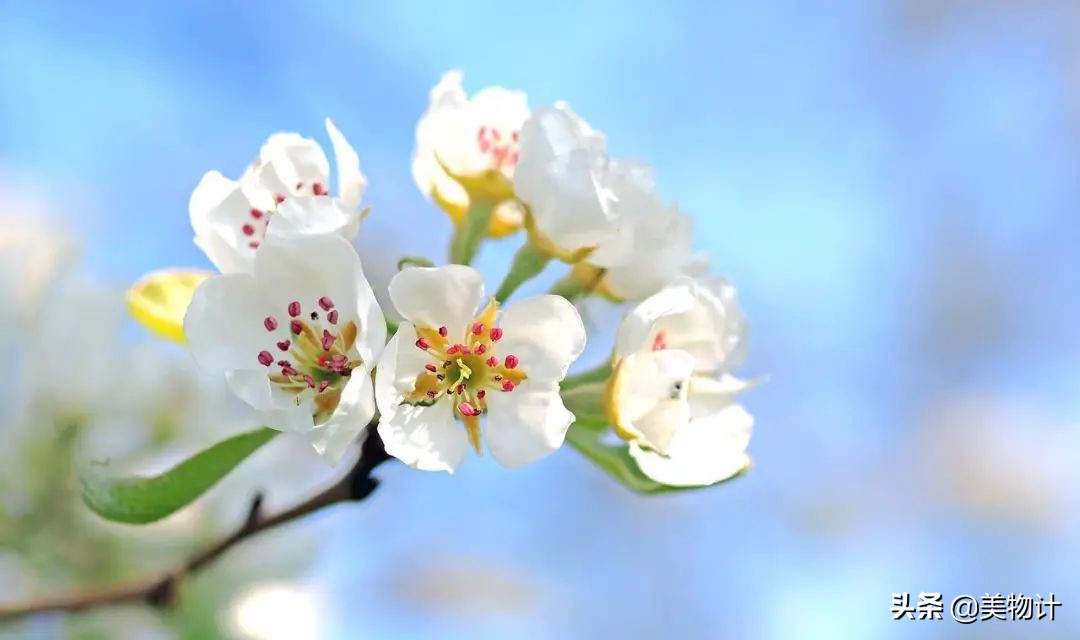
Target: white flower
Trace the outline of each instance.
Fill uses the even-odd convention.
[[[601,277],[596,289],[611,298],[619,300],[640,300],[655,293],[679,276],[695,271],[697,261],[692,252],[692,225],[690,217],[680,212],[676,206],[665,206],[656,191],[651,169],[645,165],[624,161],[611,161],[606,182],[613,197],[612,208],[618,221],[613,233],[602,239],[595,250],[587,256],[587,264],[605,270],[600,274],[588,269],[580,269],[580,279],[587,283],[596,277]]]
[[[337,167],[338,197],[329,196],[329,161],[317,142],[294,133],[273,134],[262,147],[258,158],[238,181],[229,179],[216,170],[206,173],[190,196],[189,213],[195,236],[194,241],[222,273],[251,272],[254,254],[269,231],[287,233],[318,232],[336,232],[351,240],[358,231],[360,215],[357,210],[367,181],[360,170],[358,155],[328,118],[326,126],[334,151]]]
[[[437,85],[431,90],[429,107],[418,122],[412,168],[414,178],[420,190],[433,199],[458,223],[462,221],[470,203],[470,192],[461,181],[471,183],[485,175],[497,190],[504,189],[507,198],[518,160],[520,127],[530,115],[525,93],[495,86],[482,89],[469,99],[462,86],[463,72],[455,70],[444,74]],[[523,213],[513,200],[504,200],[495,208],[489,229],[492,235],[506,235],[522,225]]]
[[[606,154],[603,134],[595,131],[564,103],[536,110],[522,128],[520,156],[514,179],[514,190],[518,197],[530,207],[533,240],[553,255],[568,261],[576,261],[614,233],[617,220],[614,195],[610,188],[612,166]]]
[[[608,412],[616,431],[630,442],[630,453],[644,473],[659,482],[679,486],[708,485],[730,477],[750,464],[746,451],[754,419],[734,401],[735,395],[749,386],[729,373],[743,361],[747,342],[747,328],[732,286],[725,281],[697,282],[689,278],[682,278],[641,303],[624,319],[616,337],[615,368],[608,390]]]
[[[234,393],[260,412],[265,425],[279,430],[309,434],[317,451],[335,463],[374,415],[370,370],[382,350],[386,336],[385,320],[362,269],[360,259],[348,241],[338,235],[280,236],[271,234],[254,257],[253,273],[230,274],[211,278],[197,288],[184,320],[185,337],[197,362],[208,372],[224,372]]]
[[[536,460],[560,447],[573,417],[560,400],[559,384],[571,363],[581,354],[585,344],[585,330],[576,309],[563,297],[547,295],[527,299],[508,308],[499,322],[499,305],[492,299],[477,313],[485,297],[482,276],[471,267],[452,265],[439,268],[408,268],[396,274],[389,286],[389,295],[404,320],[387,346],[377,368],[376,397],[381,416],[379,431],[388,452],[417,469],[453,471],[463,459],[470,444],[480,451],[480,417],[486,410],[488,417],[483,437],[494,458],[506,467],[518,467]]]

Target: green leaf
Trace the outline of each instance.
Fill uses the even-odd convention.
[[[583,424],[576,421],[567,434],[567,442],[592,462],[631,490],[644,494],[658,494],[706,488],[702,486],[683,487],[667,485],[654,480],[642,473],[634,459],[630,456],[628,447],[624,444],[616,445],[605,444],[601,440],[606,430],[602,428],[597,428],[593,420],[588,420]],[[744,469],[732,477],[710,486],[714,486],[745,474],[748,469]]]
[[[568,376],[563,380],[560,386],[564,392],[586,384],[597,383],[606,383],[612,373],[612,367],[610,362],[605,362],[592,369],[576,374]]]
[[[148,477],[119,477],[111,473],[107,464],[91,462],[80,474],[81,496],[88,507],[103,518],[114,521],[135,524],[145,524],[159,520],[173,513],[195,500],[250,455],[280,432],[264,427],[228,438],[202,451],[160,475]]]
[[[470,207],[466,214],[462,224],[458,226],[453,237],[450,250],[450,262],[458,264],[468,265],[472,262],[487,231],[494,206],[492,202],[477,198],[472,198]]]
[[[430,260],[421,256],[405,256],[398,260],[397,267],[399,271],[409,266],[424,267],[433,267],[434,263]]]
[[[538,251],[531,243],[527,242],[515,254],[509,271],[495,295],[496,300],[500,303],[504,302],[525,282],[539,275],[544,269],[550,260],[550,256]]]

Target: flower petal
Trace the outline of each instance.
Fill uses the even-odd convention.
[[[375,405],[371,375],[366,367],[361,367],[354,370],[348,382],[342,391],[340,402],[330,418],[325,422],[316,426],[310,434],[311,441],[316,451],[332,465],[336,465],[344,454],[365,430],[375,413]]]
[[[484,297],[483,275],[471,267],[459,265],[448,265],[436,268],[420,267],[409,267],[396,274],[389,283],[389,294],[397,311],[407,320],[418,326],[433,328],[447,326],[451,331],[460,332],[471,320]]]
[[[540,385],[554,384],[563,379],[571,363],[578,358],[585,348],[586,333],[577,309],[564,297],[553,295],[541,295],[512,304],[505,312],[499,324],[505,334],[499,344],[499,353],[516,355],[528,377],[526,384],[533,383]]]
[[[630,355],[618,365],[612,385],[610,399],[611,418],[617,431],[629,440],[642,440],[651,447],[662,452],[666,451],[675,434],[686,426],[690,419],[690,410],[687,400],[687,391],[694,364],[693,357],[685,351],[670,350],[642,351]]]
[[[333,198],[310,196],[299,196],[288,199],[280,204],[267,230],[267,236],[298,237],[296,236],[336,233],[349,240],[355,238],[359,229],[360,217],[356,211],[347,208]]]
[[[625,358],[637,351],[651,349],[657,324],[661,318],[689,311],[696,303],[689,281],[683,280],[669,286],[638,304],[623,320],[617,332],[615,347],[615,355],[617,359]]]
[[[252,204],[238,183],[225,177],[217,171],[206,172],[192,193],[189,202],[189,216],[195,235],[194,242],[206,255],[209,260],[223,273],[250,272],[255,250],[248,245],[251,239],[243,235],[243,225],[251,223],[250,212]]]
[[[567,431],[575,416],[565,408],[556,384],[546,386],[535,386],[523,387],[507,393],[492,393],[487,396],[488,416],[484,433],[485,441],[493,457],[503,466],[514,468],[523,466],[546,456],[559,448],[564,440]]]
[[[437,85],[430,92],[430,103],[426,112],[421,116],[416,129],[416,143],[413,154],[412,169],[414,179],[421,192],[429,196],[436,190],[442,199],[460,205],[463,212],[468,206],[468,197],[463,187],[448,175],[436,159],[435,148],[445,129],[452,125],[450,116],[467,102],[467,97],[462,86],[462,71],[454,70],[444,74]]]
[[[258,360],[258,353],[266,347],[266,336],[257,332],[270,310],[267,300],[262,297],[254,277],[249,274],[231,274],[208,279],[196,289],[184,318],[184,332],[192,355],[201,368],[210,373],[221,374],[229,370],[264,369]]]
[[[678,432],[672,440],[666,456],[631,443],[629,453],[634,458],[642,472],[658,482],[674,486],[701,486],[713,484],[729,478],[744,469],[750,461],[746,453],[753,427],[753,417],[739,405],[731,405],[722,412],[706,419],[695,420]]]
[[[570,252],[597,245],[614,231],[613,196],[603,183],[607,166],[602,135],[594,131],[565,104],[537,110],[522,127],[520,137],[520,158],[514,176],[514,192],[530,206],[536,227],[551,242],[562,250]]]
[[[320,145],[314,140],[295,133],[278,133],[270,136],[261,148],[259,160],[245,176],[242,181],[253,178],[260,184],[274,193],[285,195],[312,195],[312,185],[317,182],[321,184],[324,189],[328,187],[329,162]]]
[[[357,153],[337,127],[333,123],[330,118],[326,118],[325,125],[334,152],[337,171],[337,182],[338,198],[343,206],[350,211],[356,209],[359,205],[367,185],[367,180],[360,168],[360,161]]]

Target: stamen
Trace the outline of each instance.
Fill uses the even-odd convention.
[[[474,353],[477,355],[481,355],[485,353],[487,349],[486,345],[481,343],[474,348]]]
[[[495,356],[491,356],[485,361],[486,365],[490,367],[494,367],[497,365],[498,361],[496,357]]]
[[[324,296],[319,298],[318,303],[321,308],[325,311],[330,311],[334,306],[333,302],[328,296]]]
[[[446,351],[447,355],[455,355],[461,351],[461,345],[458,344],[454,344]]]
[[[440,326],[438,330],[439,335],[442,337],[446,337],[448,334],[448,328],[445,326]]]
[[[322,184],[317,182],[312,184],[312,191],[314,195],[319,196],[327,194]]]
[[[318,388],[318,392],[324,392],[329,386],[330,382],[328,380],[324,380],[319,383]]]
[[[274,361],[272,354],[268,351],[264,350],[258,354],[258,361],[264,366],[269,367]]]
[[[254,249],[258,249],[260,245],[260,243],[256,241],[253,241],[248,243],[249,248]]]
[[[478,322],[478,323],[473,324],[472,329],[471,327],[472,334],[478,336],[482,334],[484,330],[483,324]]]
[[[298,335],[303,332],[303,324],[298,320],[292,320],[290,323],[290,329],[293,334]]]
[[[459,384],[456,388],[455,390],[458,395],[460,395],[464,394],[466,388],[465,384]]]
[[[416,347],[422,350],[426,350],[431,347],[431,343],[425,338],[422,337],[417,339],[415,343]]]
[[[282,351],[287,352],[291,345],[291,341],[287,339],[276,342],[276,346]]]
[[[329,332],[330,331],[324,329],[324,330],[321,342],[322,346],[325,351],[329,351],[333,346],[336,339],[334,335]]]
[[[311,320],[318,320],[319,318],[319,314],[315,311],[311,311],[310,316]]]
[[[251,208],[249,212],[252,218],[256,220],[261,219],[264,214],[261,210],[255,208]]]
[[[267,316],[264,320],[264,326],[267,331],[274,331],[278,326],[278,321],[272,316]]]
[[[514,390],[515,384],[511,380],[507,379],[502,381],[502,385],[501,386],[503,391],[509,392]]]
[[[498,327],[494,327],[490,330],[489,335],[492,341],[496,341],[500,340],[503,335],[503,330]]]
[[[277,204],[280,204],[285,201],[286,197],[285,195],[281,194],[275,194],[274,199]]]
[[[330,311],[327,317],[328,321],[332,324],[337,324],[339,316],[339,312],[335,309]]]
[[[424,366],[426,370],[433,373],[437,372],[437,367],[433,364],[428,364]]]
[[[313,378],[311,375],[305,374],[303,377],[304,381],[307,383],[310,388],[315,388],[315,383]]]
[[[299,316],[301,312],[301,306],[299,301],[293,301],[288,304],[287,310],[289,315],[294,318]]]
[[[465,416],[478,416],[482,413],[468,402],[466,401],[461,401],[457,406],[458,412]]]
[[[508,369],[513,369],[517,367],[519,363],[519,359],[513,355],[507,355],[504,360],[504,366]]]
[[[482,399],[486,397],[486,390],[480,389],[477,393],[477,397],[478,399]]]
[[[253,236],[255,232],[254,228],[251,224],[245,223],[241,228],[243,234],[249,236]]]

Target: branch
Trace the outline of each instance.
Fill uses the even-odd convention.
[[[43,612],[76,612],[109,605],[142,603],[159,608],[167,608],[175,602],[181,585],[184,579],[211,564],[235,546],[248,539],[274,527],[294,521],[337,503],[365,500],[379,484],[370,474],[381,463],[389,459],[374,423],[368,426],[368,434],[361,448],[361,455],[351,470],[335,483],[320,492],[284,511],[268,517],[262,513],[263,495],[258,493],[253,500],[244,523],[232,534],[197,552],[179,567],[162,576],[156,576],[125,584],[92,588],[15,605],[0,605],[0,621],[8,621]]]

